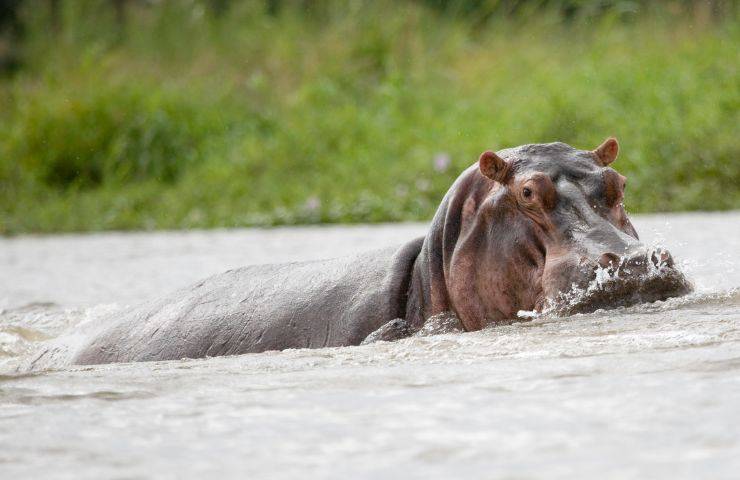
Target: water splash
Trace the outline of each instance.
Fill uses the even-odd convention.
[[[695,290],[693,285],[682,272],[664,260],[667,250],[660,246],[656,246],[651,249],[653,258],[644,265],[629,266],[625,256],[620,257],[619,268],[596,266],[594,278],[583,287],[573,283],[569,291],[560,293],[557,297],[547,300],[542,310],[543,315],[567,316],[579,313],[586,313],[601,309],[609,309],[666,300],[670,298],[684,296]],[[647,269],[643,274],[635,275],[633,269],[638,267]]]
[[[46,348],[51,342],[73,331],[84,329],[86,325],[94,323],[120,308],[115,304],[105,304],[84,308],[65,308],[53,303],[32,303],[17,308],[0,310],[0,371],[17,371],[25,361]]]

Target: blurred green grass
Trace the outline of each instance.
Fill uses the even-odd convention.
[[[306,15],[300,8],[287,8],[271,16],[253,2],[240,3],[217,17],[197,2],[167,2],[131,11],[126,26],[119,26],[109,10],[94,2],[68,2],[64,11],[64,30],[49,32],[43,10],[25,10],[29,33],[24,44],[26,67],[0,84],[0,233],[130,229],[223,227],[331,222],[368,222],[429,219],[453,179],[485,149],[558,140],[582,148],[593,148],[608,135],[618,136],[623,150],[615,167],[629,177],[627,208],[632,212],[727,209],[740,208],[740,143],[737,126],[740,108],[739,29],[734,17],[719,23],[650,12],[626,17],[619,12],[565,22],[553,11],[514,17],[492,16],[483,23],[431,9],[418,2],[339,2],[320,14]]]

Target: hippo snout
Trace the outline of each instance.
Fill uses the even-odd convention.
[[[601,255],[597,261],[598,267],[608,270],[611,273],[616,273],[618,277],[626,278],[644,275],[655,269],[659,270],[665,267],[671,268],[674,267],[674,261],[672,256],[669,251],[661,248],[653,249],[641,249],[624,256],[620,256],[614,253],[608,252]]]
[[[662,300],[687,294],[692,290],[692,286],[682,273],[676,269],[672,255],[666,249],[641,247],[626,255],[620,256],[611,252],[602,253],[597,260],[590,263],[593,269],[591,280],[580,284],[580,288],[568,295],[562,296],[555,310],[562,314],[587,313],[599,308],[611,308],[619,306],[625,306]],[[605,272],[607,275],[599,275],[599,271]]]

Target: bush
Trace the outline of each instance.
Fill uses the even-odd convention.
[[[79,28],[55,41],[31,30],[30,65],[22,75],[0,82],[0,232],[232,226],[429,219],[453,179],[485,149],[560,140],[581,148],[594,148],[609,134],[619,137],[623,150],[615,167],[629,177],[627,208],[635,212],[740,208],[740,142],[736,133],[740,99],[735,50],[740,38],[737,22],[711,24],[650,14],[625,23],[607,15],[597,20],[564,24],[549,14],[511,19],[495,15],[484,21],[445,15],[414,2],[356,2],[308,16],[296,7],[265,14],[251,2],[236,2],[216,19],[184,2],[149,3],[130,18],[137,35],[112,38],[103,19],[86,31],[85,2],[69,2],[67,17]]]
[[[54,89],[18,94],[19,104],[14,112],[11,130],[6,138],[5,159],[17,163],[22,174],[53,188],[94,188],[106,183],[122,184],[153,179],[168,184],[174,182],[184,170],[201,160],[209,136],[224,129],[217,116],[200,105],[195,105],[183,95],[172,95],[140,85],[133,87],[112,87],[105,85],[95,85],[86,89]]]

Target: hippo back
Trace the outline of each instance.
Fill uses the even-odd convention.
[[[291,348],[317,348],[331,346],[357,345],[369,334],[387,321],[404,316],[407,295],[413,263],[421,247],[421,238],[398,248],[390,248],[339,259],[271,265],[248,266],[213,276],[192,286],[120,313],[78,351],[73,361],[78,364],[165,360],[239,354]]]

